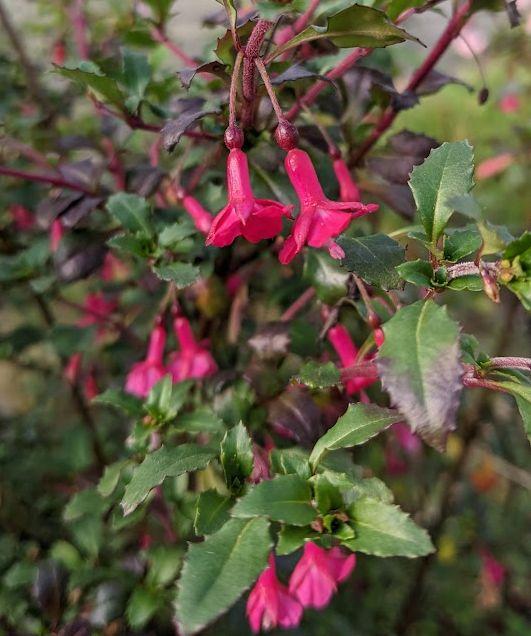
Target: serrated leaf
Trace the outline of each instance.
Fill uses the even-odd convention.
[[[271,464],[274,472],[281,474],[297,474],[304,479],[308,479],[311,475],[311,472],[308,459],[309,459],[308,453],[300,448],[295,447],[288,449],[279,449],[275,448],[271,453]]]
[[[163,606],[164,600],[159,591],[149,589],[145,587],[137,587],[133,592],[127,604],[126,613],[127,621],[131,628],[135,629],[142,629],[149,621]]]
[[[153,417],[160,421],[169,421],[175,418],[177,414],[186,401],[189,391],[193,385],[193,381],[186,381],[174,383],[170,374],[166,374],[163,378],[154,385],[150,391],[145,404],[146,411]]]
[[[237,600],[253,583],[266,566],[268,557],[272,544],[269,532],[269,521],[260,517],[247,520],[233,519],[228,522],[216,533],[208,537],[201,544],[190,544],[178,586],[177,603],[177,617],[183,633],[187,636],[197,633],[233,605]]]
[[[429,262],[418,259],[417,260],[405,262],[396,268],[399,274],[405,281],[418,286],[432,287],[433,270],[432,266]]]
[[[151,69],[147,57],[143,54],[124,49],[123,56],[122,81],[128,92],[128,98],[126,101],[126,105],[131,112],[137,111],[139,105],[144,97],[146,89],[151,79]]]
[[[166,151],[171,152],[179,142],[183,134],[191,127],[198,122],[204,117],[210,115],[216,114],[220,111],[216,109],[203,110],[190,108],[185,111],[175,119],[168,121],[162,129],[160,134],[163,147]]]
[[[153,271],[160,279],[174,283],[177,289],[183,289],[195,283],[201,276],[199,268],[189,263],[175,262],[167,265],[161,265],[153,267]]]
[[[276,48],[269,59],[276,57],[288,50],[303,43],[325,38],[330,40],[337,46],[341,48],[360,47],[378,48],[400,43],[406,40],[420,41],[403,30],[393,25],[382,11],[366,6],[355,4],[329,17],[326,26],[310,26],[284,44]]]
[[[210,448],[199,446],[195,444],[184,444],[176,447],[170,447],[164,446],[146,456],[143,462],[134,470],[132,478],[126,488],[121,504],[124,511],[124,515],[128,515],[136,509],[138,505],[144,501],[152,489],[163,482],[166,477],[175,477],[187,472],[204,469],[216,455]]]
[[[446,308],[437,306],[433,301],[418,301],[412,305],[402,308],[384,325],[385,341],[378,354],[376,362],[383,387],[389,392],[392,401],[406,418],[414,431],[418,432],[426,442],[439,450],[444,450],[448,433],[455,428],[455,418],[462,386],[461,382],[462,370],[459,357],[459,325],[447,316]]]
[[[135,396],[118,389],[114,389],[110,388],[93,398],[92,403],[95,404],[102,404],[112,406],[119,409],[132,416],[140,416],[143,412],[143,402]]]
[[[226,484],[229,489],[237,493],[241,491],[244,485],[246,479],[251,473],[253,469],[253,460],[252,443],[248,433],[244,425],[240,423],[227,431],[221,443],[220,449],[220,458],[224,474]]]
[[[277,544],[275,548],[275,552],[278,556],[282,556],[290,554],[302,547],[307,540],[316,539],[319,535],[317,532],[312,530],[310,526],[303,527],[297,526],[283,526],[278,535]]]
[[[311,250],[306,253],[303,276],[314,288],[317,296],[321,301],[331,305],[335,303],[347,294],[347,286],[348,274],[341,270],[337,262],[322,251]]]
[[[356,536],[342,544],[354,551],[384,557],[396,556],[413,557],[425,556],[435,550],[427,532],[422,528],[416,525],[399,507],[368,498],[363,498],[350,505],[349,510]]]
[[[335,425],[322,436],[315,445],[310,456],[310,462],[315,469],[325,452],[329,451],[359,445],[364,443],[389,426],[403,419],[399,413],[389,409],[385,409],[372,404],[359,404],[350,404],[345,414],[339,418]]]
[[[468,226],[464,228],[447,230],[444,242],[444,259],[451,262],[456,262],[478,251],[482,244],[482,238],[475,226]]]
[[[405,250],[400,244],[383,234],[377,234],[364,237],[354,237],[340,236],[336,241],[345,252],[345,256],[340,265],[350,272],[356,273],[367,282],[381,287],[387,290],[400,287],[401,281],[395,268],[404,261]]]
[[[432,245],[436,246],[437,242],[454,210],[451,201],[456,197],[466,195],[473,186],[473,147],[466,141],[446,143],[431,151],[427,159],[421,164],[413,169],[409,182],[410,187],[416,203],[419,216]]]
[[[340,383],[340,372],[333,362],[329,362],[322,364],[312,360],[303,365],[296,377],[298,381],[313,389],[319,388],[323,389],[335,386]]]
[[[175,429],[189,434],[208,433],[220,433],[225,430],[225,426],[223,422],[212,410],[207,407],[202,407],[191,412],[180,415],[174,425]]]
[[[523,421],[525,431],[529,441],[531,444],[531,385],[518,382],[515,380],[503,380],[501,381],[495,381],[494,384],[500,388],[500,389],[509,393],[516,399],[517,406]]]
[[[311,504],[311,491],[307,482],[298,475],[280,475],[271,480],[265,480],[250,489],[247,494],[238,501],[234,507],[231,514],[236,517],[242,517],[265,516],[272,520],[287,523],[293,525],[309,525],[315,518],[317,513]]]
[[[153,233],[150,218],[150,207],[147,201],[143,198],[131,193],[120,192],[111,196],[107,201],[106,208],[110,214],[116,218],[124,228],[134,233],[138,233],[146,237],[151,237]]]
[[[229,518],[229,511],[232,505],[233,501],[230,496],[224,496],[214,490],[208,490],[200,493],[197,503],[194,522],[194,528],[197,535],[206,535],[213,534],[222,527]]]
[[[105,75],[97,65],[92,62],[86,61],[81,61],[76,66],[62,67],[55,66],[55,71],[59,74],[79,84],[85,88],[95,93],[96,97],[123,109],[125,97],[114,79]]]
[[[128,465],[129,461],[127,460],[121,460],[105,467],[104,472],[97,485],[97,491],[101,496],[105,498],[112,495],[118,484],[122,470]]]

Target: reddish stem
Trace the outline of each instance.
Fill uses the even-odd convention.
[[[244,107],[242,115],[242,122],[244,127],[249,126],[253,118],[254,103],[256,92],[256,73],[255,60],[259,57],[262,44],[267,33],[273,23],[266,20],[258,20],[248,40],[244,50],[242,81],[242,85],[244,100]]]
[[[466,2],[458,8],[450,19],[445,29],[437,42],[427,57],[418,69],[413,73],[405,90],[413,93],[432,70],[453,41],[459,34],[467,20],[471,5],[471,0],[466,0]],[[394,108],[389,107],[381,116],[373,131],[352,157],[350,162],[351,166],[357,164],[377,142],[394,121],[398,113]]]
[[[90,56],[90,49],[87,37],[87,23],[84,12],[84,4],[85,0],[74,0],[70,9],[70,17],[72,25],[75,44],[78,56],[83,60],[88,60]]]
[[[527,371],[531,371],[531,359],[527,358],[519,357],[495,357],[490,359],[489,366],[492,368],[510,368],[526,370]]]
[[[377,379],[378,373],[376,365],[374,362],[360,362],[341,369],[340,372],[342,382],[343,382],[360,377],[371,378]]]
[[[286,322],[292,320],[299,311],[315,296],[315,292],[314,288],[310,287],[289,306],[280,318],[281,321]]]
[[[159,26],[153,26],[151,30],[151,34],[154,40],[159,43],[164,45],[169,50],[179,59],[189,67],[193,68],[198,65],[197,61],[190,57],[177,45],[171,41]]]
[[[88,195],[94,195],[93,191],[81,185],[56,176],[29,172],[4,166],[0,166],[0,175],[31,181],[46,183],[46,184],[81,192]]]

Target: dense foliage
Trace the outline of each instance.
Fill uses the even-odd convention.
[[[388,0],[357,4],[343,0],[221,2],[201,25],[205,56],[197,60],[171,36],[175,10],[183,21],[190,6],[167,0],[124,3],[43,2],[38,21],[14,21],[14,4],[0,0],[0,27],[7,37],[1,50],[0,279],[2,286],[0,353],[0,634],[240,634],[287,627],[301,634],[526,634],[530,631],[529,541],[531,390],[527,312],[531,309],[531,235],[524,227],[526,141],[526,22],[513,2]],[[471,58],[461,78],[436,70],[450,46]],[[487,17],[492,22],[488,46],[471,27]],[[426,47],[421,25],[431,24]]]

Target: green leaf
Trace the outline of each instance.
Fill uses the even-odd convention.
[[[410,176],[409,185],[414,197],[422,224],[433,246],[436,247],[437,242],[454,210],[451,200],[455,197],[467,194],[473,186],[473,147],[466,141],[446,143],[433,150],[425,161],[414,168]]]
[[[288,449],[274,449],[271,453],[271,464],[274,472],[281,474],[297,474],[304,479],[308,479],[311,475],[310,465],[308,460],[309,456],[304,450],[296,447]]]
[[[207,535],[212,534],[221,528],[229,518],[229,511],[233,502],[231,497],[222,495],[213,489],[202,492],[199,496],[197,503],[194,522],[194,528],[197,535]]]
[[[82,61],[75,66],[55,67],[55,71],[59,74],[79,84],[94,94],[99,99],[117,106],[121,111],[124,107],[124,101],[125,97],[114,79],[107,77],[95,63],[86,61]]]
[[[145,500],[151,490],[162,482],[167,477],[175,477],[187,472],[204,469],[216,455],[211,449],[193,444],[184,444],[176,447],[168,447],[164,446],[146,456],[143,462],[134,470],[132,478],[126,488],[121,504],[125,515],[131,514],[141,502]]]
[[[246,479],[251,473],[253,469],[253,456],[251,439],[244,425],[240,423],[227,431],[221,443],[221,447],[220,458],[227,487],[233,492],[238,493],[242,490]]]
[[[145,587],[137,587],[133,592],[127,604],[126,613],[127,621],[131,628],[136,629],[142,629],[150,620],[163,606],[163,598],[159,591],[149,589]]]
[[[268,556],[272,546],[269,530],[269,522],[263,518],[254,518],[249,520],[233,519],[228,522],[216,533],[207,537],[204,542],[197,544],[190,544],[178,586],[177,603],[177,617],[183,633],[187,636],[197,633],[233,605],[237,600],[253,583],[266,566]]]
[[[77,520],[85,516],[99,517],[103,512],[107,506],[98,492],[95,488],[88,488],[75,494],[65,507],[63,513],[64,520],[68,522]]]
[[[477,226],[483,241],[483,245],[481,251],[482,255],[486,255],[503,253],[505,249],[515,238],[513,237],[505,226],[495,225],[486,220],[478,222]]]
[[[153,267],[153,271],[160,279],[174,283],[177,289],[182,289],[191,285],[197,281],[200,277],[200,272],[199,268],[189,263],[178,262],[174,262],[166,265],[161,265]]]
[[[280,475],[271,480],[265,480],[250,489],[247,494],[238,501],[234,507],[231,514],[236,517],[242,517],[265,516],[272,520],[287,523],[293,525],[309,525],[315,518],[317,513],[311,504],[311,491],[307,482],[298,475]]]
[[[514,240],[509,243],[506,247],[503,253],[503,258],[511,260],[527,252],[531,249],[531,232],[526,230],[521,236]]]
[[[298,381],[313,389],[319,388],[323,389],[335,386],[340,383],[340,371],[333,362],[329,362],[322,364],[312,360],[303,365],[296,377]]]
[[[341,261],[341,265],[350,272],[356,273],[367,282],[381,287],[386,290],[401,287],[401,281],[395,268],[404,261],[404,248],[398,243],[384,234],[377,234],[364,237],[353,237],[341,236],[336,240],[345,253],[345,258]]]
[[[329,256],[326,252],[314,250],[306,251],[303,277],[315,290],[317,297],[323,302],[330,305],[334,304],[347,293],[347,286],[348,274],[341,270],[337,262]]]
[[[515,380],[509,380],[495,381],[494,383],[502,390],[512,394],[516,401],[518,409],[522,418],[526,434],[530,443],[531,443],[531,385],[527,383],[519,382]]]
[[[148,555],[149,569],[146,577],[146,581],[149,586],[154,586],[163,587],[173,582],[176,577],[182,561],[183,553],[183,549],[181,546],[163,545],[159,545],[150,549]]]
[[[412,305],[402,308],[384,325],[385,341],[379,352],[376,362],[383,387],[389,392],[392,401],[407,419],[413,430],[419,433],[427,443],[439,450],[444,450],[448,433],[455,428],[455,418],[462,386],[461,381],[462,370],[460,362],[459,325],[448,317],[446,308],[439,306],[432,301],[418,301]]]
[[[174,223],[165,227],[159,235],[157,240],[162,247],[169,247],[174,246],[189,237],[197,233],[196,229],[191,222],[185,221]]]
[[[482,238],[475,226],[468,226],[464,228],[447,230],[444,242],[444,259],[451,262],[456,262],[478,251],[482,244]]]
[[[147,412],[158,421],[165,422],[174,419],[186,400],[190,390],[193,385],[193,381],[185,381],[177,383],[173,383],[171,375],[167,374],[151,388],[145,406]]]
[[[142,197],[132,194],[123,192],[119,192],[111,196],[107,201],[106,208],[111,215],[115,217],[120,224],[126,229],[134,233],[138,233],[146,237],[151,237],[153,233],[150,218],[150,207],[147,201]]]
[[[140,416],[143,412],[143,402],[135,396],[118,389],[113,389],[111,388],[96,396],[92,401],[93,404],[102,404],[112,406],[119,409],[132,416]]]
[[[327,476],[323,474],[319,474],[312,478],[315,499],[317,508],[322,515],[333,510],[338,510],[342,508],[344,503],[340,488],[329,480]]]
[[[269,59],[276,57],[288,50],[303,43],[326,38],[330,40],[337,46],[341,48],[360,47],[378,48],[400,43],[406,40],[420,41],[405,31],[393,25],[382,11],[366,6],[355,4],[329,17],[326,26],[310,26],[287,42],[275,49]]]
[[[399,507],[368,498],[363,498],[349,506],[349,512],[356,535],[353,539],[343,542],[344,545],[353,551],[384,557],[396,556],[413,557],[425,556],[435,550],[427,532],[412,521]]]
[[[409,261],[400,265],[396,268],[399,274],[405,281],[418,286],[432,287],[433,269],[429,262],[418,259],[414,261]]]
[[[202,407],[191,412],[180,415],[174,425],[175,429],[189,434],[208,433],[219,433],[224,432],[225,426],[223,422],[212,410],[207,407]]]
[[[121,460],[105,467],[104,472],[97,486],[97,491],[102,497],[106,498],[113,494],[119,481],[122,470],[129,464],[129,460]]]
[[[335,425],[331,428],[317,441],[310,455],[310,462],[314,469],[322,458],[323,454],[329,451],[363,444],[380,432],[403,418],[398,412],[392,410],[379,407],[373,404],[359,404],[350,404],[344,415],[339,418]]]
[[[107,240],[107,245],[113,249],[133,255],[142,259],[145,259],[152,255],[154,251],[154,246],[150,240],[144,236],[141,237],[123,233],[124,234],[118,234]]]
[[[146,56],[144,54],[138,53],[128,50],[123,50],[123,57],[122,81],[128,92],[128,98],[126,101],[126,105],[131,112],[136,112],[140,103],[144,97],[146,89],[151,79],[151,69]]]
[[[309,526],[302,527],[298,526],[283,526],[278,535],[278,539],[275,551],[278,556],[282,556],[290,554],[302,547],[306,541],[319,537],[319,534]]]

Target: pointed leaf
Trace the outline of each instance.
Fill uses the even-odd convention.
[[[418,432],[426,442],[439,450],[444,450],[448,433],[455,428],[455,417],[462,388],[458,324],[449,318],[445,307],[440,307],[432,301],[420,301],[398,311],[384,326],[385,341],[378,354],[377,365],[383,387],[390,393],[392,401],[404,415],[414,431]]]
[[[189,263],[175,262],[165,265],[161,265],[153,267],[153,271],[160,279],[173,282],[177,289],[183,289],[195,283],[200,277],[200,272],[199,268]]]
[[[214,490],[208,490],[200,493],[197,503],[194,524],[195,532],[199,535],[206,535],[211,534],[220,529],[229,518],[229,511],[232,505],[233,501],[230,497],[222,495]]]
[[[152,236],[153,232],[150,219],[150,207],[147,201],[143,198],[136,195],[122,192],[113,195],[108,199],[106,207],[109,213],[116,218],[125,229],[148,237]]]
[[[269,552],[272,546],[269,530],[269,521],[260,517],[247,520],[233,519],[228,522],[216,533],[206,538],[204,542],[190,545],[178,586],[177,603],[177,615],[179,623],[185,636],[189,636],[198,632],[233,605],[238,599],[253,583],[266,566]]]
[[[314,361],[310,361],[303,365],[296,377],[298,381],[313,389],[318,388],[328,388],[336,385],[340,383],[340,373],[334,362],[329,362],[325,364],[320,364]]]
[[[227,486],[232,491],[237,493],[241,491],[246,479],[251,473],[253,469],[253,456],[251,439],[244,425],[240,423],[227,431],[221,443],[221,449],[220,458]]]

